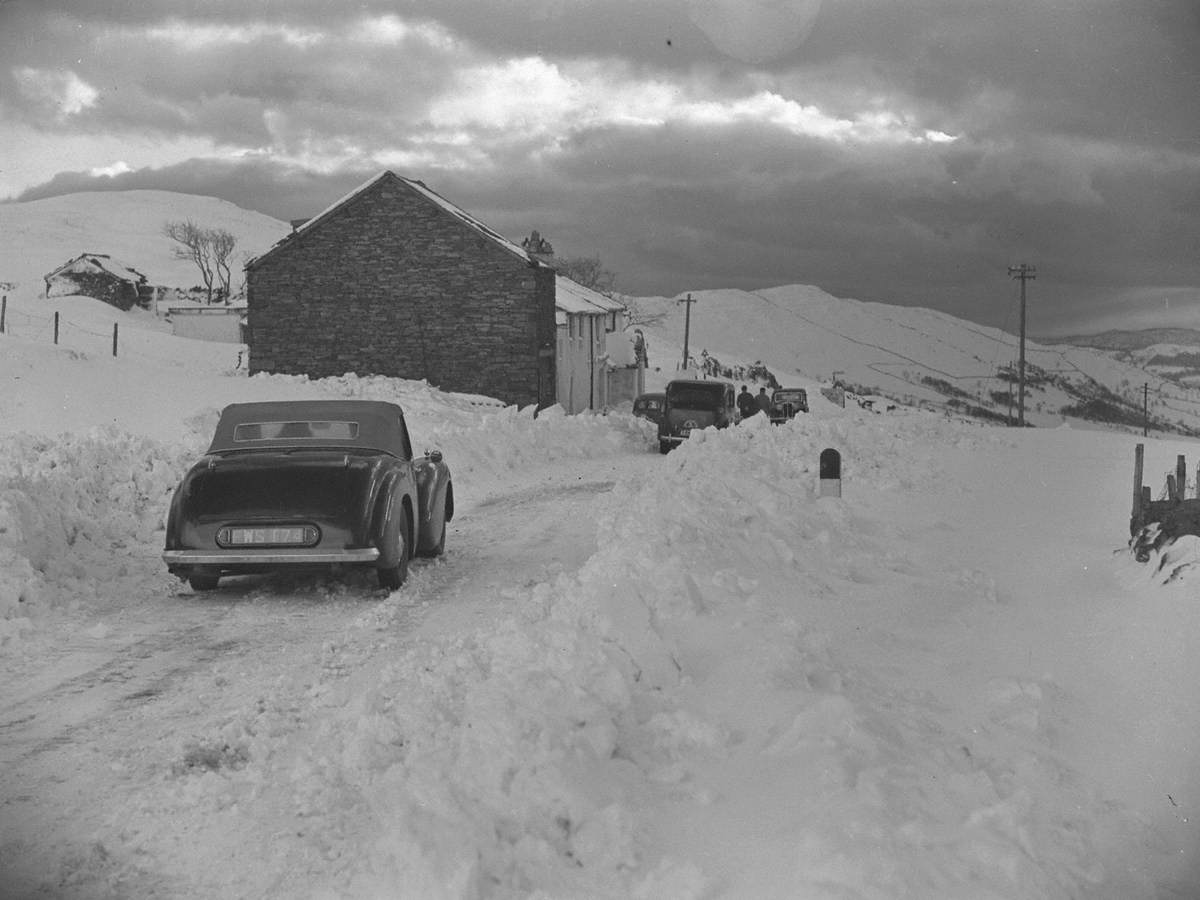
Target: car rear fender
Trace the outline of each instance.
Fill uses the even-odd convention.
[[[431,549],[441,533],[443,523],[452,520],[454,511],[453,489],[448,466],[442,461],[440,453],[434,452],[414,461],[414,473],[417,491],[420,535],[416,541],[417,548],[423,551]]]
[[[173,492],[168,511],[166,521],[165,550],[174,550],[182,548],[181,531],[183,519],[183,507],[188,491],[189,482],[195,474],[209,468],[211,457],[205,456],[190,468]]]
[[[382,539],[387,522],[397,506],[401,514],[407,517],[410,541],[415,542],[418,536],[420,525],[417,517],[414,513],[416,506],[416,487],[415,480],[405,467],[390,470],[383,478],[378,487],[374,504],[367,508],[373,511],[368,533],[376,544]]]

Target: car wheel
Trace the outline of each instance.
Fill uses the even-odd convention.
[[[217,588],[219,581],[219,576],[215,575],[201,574],[190,575],[188,579],[189,584],[194,591],[210,591]]]
[[[380,548],[383,561],[376,571],[380,587],[390,590],[395,590],[401,587],[407,578],[409,558],[411,549],[407,517],[402,505],[395,510],[392,520],[386,524]]]

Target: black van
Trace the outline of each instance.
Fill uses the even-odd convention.
[[[666,454],[670,449],[689,437],[692,430],[714,426],[721,429],[737,423],[739,418],[736,407],[734,387],[730,382],[710,380],[706,381],[680,379],[669,382],[666,387],[663,417],[659,424],[659,443],[660,453]]]

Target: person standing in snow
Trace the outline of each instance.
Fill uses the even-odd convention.
[[[635,359],[635,364],[639,365],[643,367],[648,367],[648,358],[647,345],[643,333],[641,329],[635,329],[633,339]]]
[[[758,410],[753,396],[748,390],[747,385],[742,385],[741,390],[736,399],[736,403],[742,420],[748,418]]]
[[[767,395],[765,387],[760,387],[758,395],[754,397],[754,400],[757,410],[768,416],[770,415],[771,401],[770,397]]]

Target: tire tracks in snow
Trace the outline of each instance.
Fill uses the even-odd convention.
[[[211,640],[212,624],[176,625],[132,641],[99,664],[67,676],[0,707],[0,770],[5,770],[32,757],[71,742],[75,736],[119,708],[150,701],[189,674],[238,647],[237,640]],[[77,662],[91,654],[77,646],[66,651],[50,664],[64,665],[71,672],[71,656],[75,653]]]

